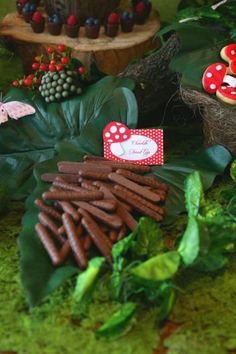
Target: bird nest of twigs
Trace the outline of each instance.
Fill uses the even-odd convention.
[[[199,109],[200,112],[203,119],[203,129],[205,140],[205,145],[210,146],[215,144],[219,144],[225,147],[236,157],[236,107],[232,107],[228,105],[225,105],[221,102],[215,97],[196,90],[188,89],[182,87],[180,91],[183,101],[194,110]]]

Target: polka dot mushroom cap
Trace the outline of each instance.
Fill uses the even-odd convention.
[[[215,94],[217,90],[222,84],[224,81],[225,76],[227,73],[227,67],[225,64],[221,63],[215,63],[211,65],[205,70],[205,71],[203,75],[202,82],[203,87],[205,91],[211,94]]]
[[[127,140],[130,138],[131,134],[130,129],[129,131],[128,127],[121,123],[120,122],[112,121],[106,127],[103,132],[103,136],[104,142],[109,143],[119,143]]]
[[[228,62],[235,60],[236,60],[236,43],[232,44],[230,44],[226,46],[221,50],[220,54],[222,58],[223,59]]]

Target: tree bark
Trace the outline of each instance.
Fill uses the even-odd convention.
[[[136,63],[130,65],[118,76],[131,78],[136,82],[135,95],[138,103],[139,115],[145,115],[155,110],[162,105],[176,92],[178,85],[178,78],[176,74],[168,68],[171,60],[180,49],[180,41],[177,35],[172,35],[165,44],[157,51]]]

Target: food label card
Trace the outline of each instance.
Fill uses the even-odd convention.
[[[164,163],[163,142],[163,129],[130,129],[126,126],[120,122],[112,121],[105,128],[103,132],[104,148],[104,157],[110,160],[123,161],[127,161],[138,164],[149,165],[161,165]]]

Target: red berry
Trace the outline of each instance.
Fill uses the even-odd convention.
[[[39,65],[41,66],[39,67],[41,71],[46,71],[47,69],[47,65],[43,63]]]
[[[56,69],[57,71],[61,71],[63,68],[64,67],[60,64],[58,64],[57,66],[56,64]]]
[[[145,6],[144,2],[140,1],[141,2],[138,2],[135,8],[135,12],[139,13],[140,14],[145,10]]]
[[[78,25],[78,21],[76,17],[77,16],[72,15],[68,17],[67,21],[67,25],[71,26],[75,26]]]
[[[43,21],[43,17],[40,11],[35,11],[32,17],[32,21],[33,21],[37,23],[39,23]]]
[[[19,81],[18,80],[14,80],[12,83],[13,87],[18,87],[19,85]]]
[[[108,20],[108,24],[118,24],[119,20],[119,14],[115,12],[113,12],[109,15]]]
[[[51,60],[50,63],[50,64],[55,65],[56,63],[56,61],[55,60]]]
[[[70,59],[69,58],[65,56],[66,57],[62,57],[61,59],[61,63],[66,65],[67,64],[69,63]]]
[[[39,86],[41,84],[41,80],[39,79],[38,78],[35,82],[35,84]]]
[[[24,81],[24,85],[28,87],[31,86],[32,82],[32,81],[30,78],[26,78]]]
[[[27,79],[33,80],[34,78],[34,74],[31,74],[27,76]]]
[[[55,65],[51,64],[49,66],[49,70],[50,72],[54,72],[56,69]]]
[[[32,64],[32,68],[33,70],[37,70],[39,68],[39,64],[40,63],[36,62]]]
[[[86,68],[84,67],[80,67],[78,70],[80,74],[85,74],[86,70]]]
[[[34,59],[35,62],[39,62],[40,61],[40,57],[38,56],[37,55]]]
[[[49,53],[50,54],[54,53],[54,48],[50,47],[47,49],[48,54]]]
[[[66,48],[64,44],[60,44],[59,46],[58,44],[58,51],[62,53],[65,52]]]

